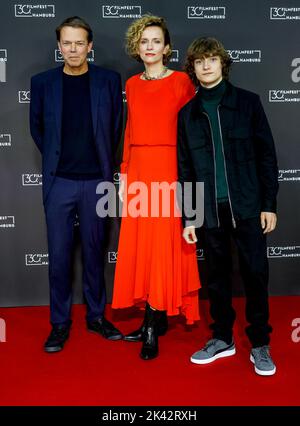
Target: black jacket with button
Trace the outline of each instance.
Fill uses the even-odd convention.
[[[276,198],[278,190],[278,167],[273,137],[259,96],[254,93],[238,88],[227,82],[227,88],[219,106],[220,123],[230,200],[234,221],[259,216],[261,212],[276,212]],[[200,88],[196,96],[181,109],[178,118],[178,179],[182,186],[184,182],[204,182],[204,226],[211,228],[218,226],[217,206],[215,184],[215,172],[214,149],[209,120],[202,106]],[[184,225],[187,225],[185,216],[183,210],[183,217]]]

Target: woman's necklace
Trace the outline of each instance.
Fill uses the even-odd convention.
[[[144,71],[142,75],[145,80],[156,80],[160,79],[167,73],[168,69],[165,65],[161,73],[156,76],[150,76],[145,69],[145,71]]]

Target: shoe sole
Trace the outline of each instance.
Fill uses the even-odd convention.
[[[139,355],[141,359],[145,361],[149,361],[158,357],[159,355],[159,353],[156,354],[152,356],[148,356],[144,357],[140,352],[140,355]]]
[[[257,374],[263,376],[270,376],[275,374],[276,372],[276,366],[271,370],[262,370],[258,369],[255,365],[255,360],[251,353],[250,357],[250,361],[254,364],[254,369]]]
[[[129,338],[125,336],[123,338],[124,341],[131,342],[142,342],[142,338],[137,338],[139,339],[135,338]]]
[[[63,348],[44,348],[44,351],[47,353],[54,353],[59,352],[63,350]]]
[[[219,353],[212,357],[211,358],[202,360],[196,359],[192,357],[190,359],[191,362],[197,364],[207,364],[211,363],[220,358],[222,358],[232,356],[236,354],[236,350],[234,347],[233,349],[224,351]]]
[[[116,340],[120,340],[124,337],[121,335],[120,335],[108,337],[103,336],[102,334],[98,332],[93,330],[88,329],[87,328],[88,332],[99,335],[106,339],[106,340],[110,340],[114,341]]]
[[[138,338],[131,338],[127,336],[124,336],[123,339],[124,341],[133,342],[141,342],[143,341],[142,337]],[[163,331],[158,333],[158,335],[159,337],[164,336],[167,332],[167,330],[165,330]]]

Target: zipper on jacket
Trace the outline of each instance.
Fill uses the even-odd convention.
[[[218,105],[217,109],[218,121],[220,134],[221,142],[223,157],[225,174],[226,182],[227,183],[228,195],[229,202],[231,213],[232,218],[232,222],[233,228],[236,228],[236,222],[233,213],[232,205],[231,200],[229,187],[227,173],[227,169],[225,157],[222,132],[220,121],[220,116],[219,111],[220,105]]]
[[[211,123],[209,117],[209,115],[205,112],[203,110],[203,114],[207,117],[209,124],[211,134],[214,156],[213,154],[214,160],[214,174],[215,180],[214,178],[215,188],[215,196],[216,212],[218,227],[220,227],[220,224],[218,212],[217,195],[216,175],[216,168],[215,149],[215,145],[214,140]]]

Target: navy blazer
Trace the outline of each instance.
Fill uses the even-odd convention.
[[[60,156],[61,148],[62,113],[63,91],[63,66],[33,76],[31,80],[30,125],[31,135],[42,155],[43,191],[43,201],[45,202],[50,191],[54,180]],[[122,116],[123,108],[121,79],[119,74],[113,71],[104,69],[88,63],[90,82],[90,92],[92,119],[95,144],[104,180],[112,182],[115,155],[122,129]]]

